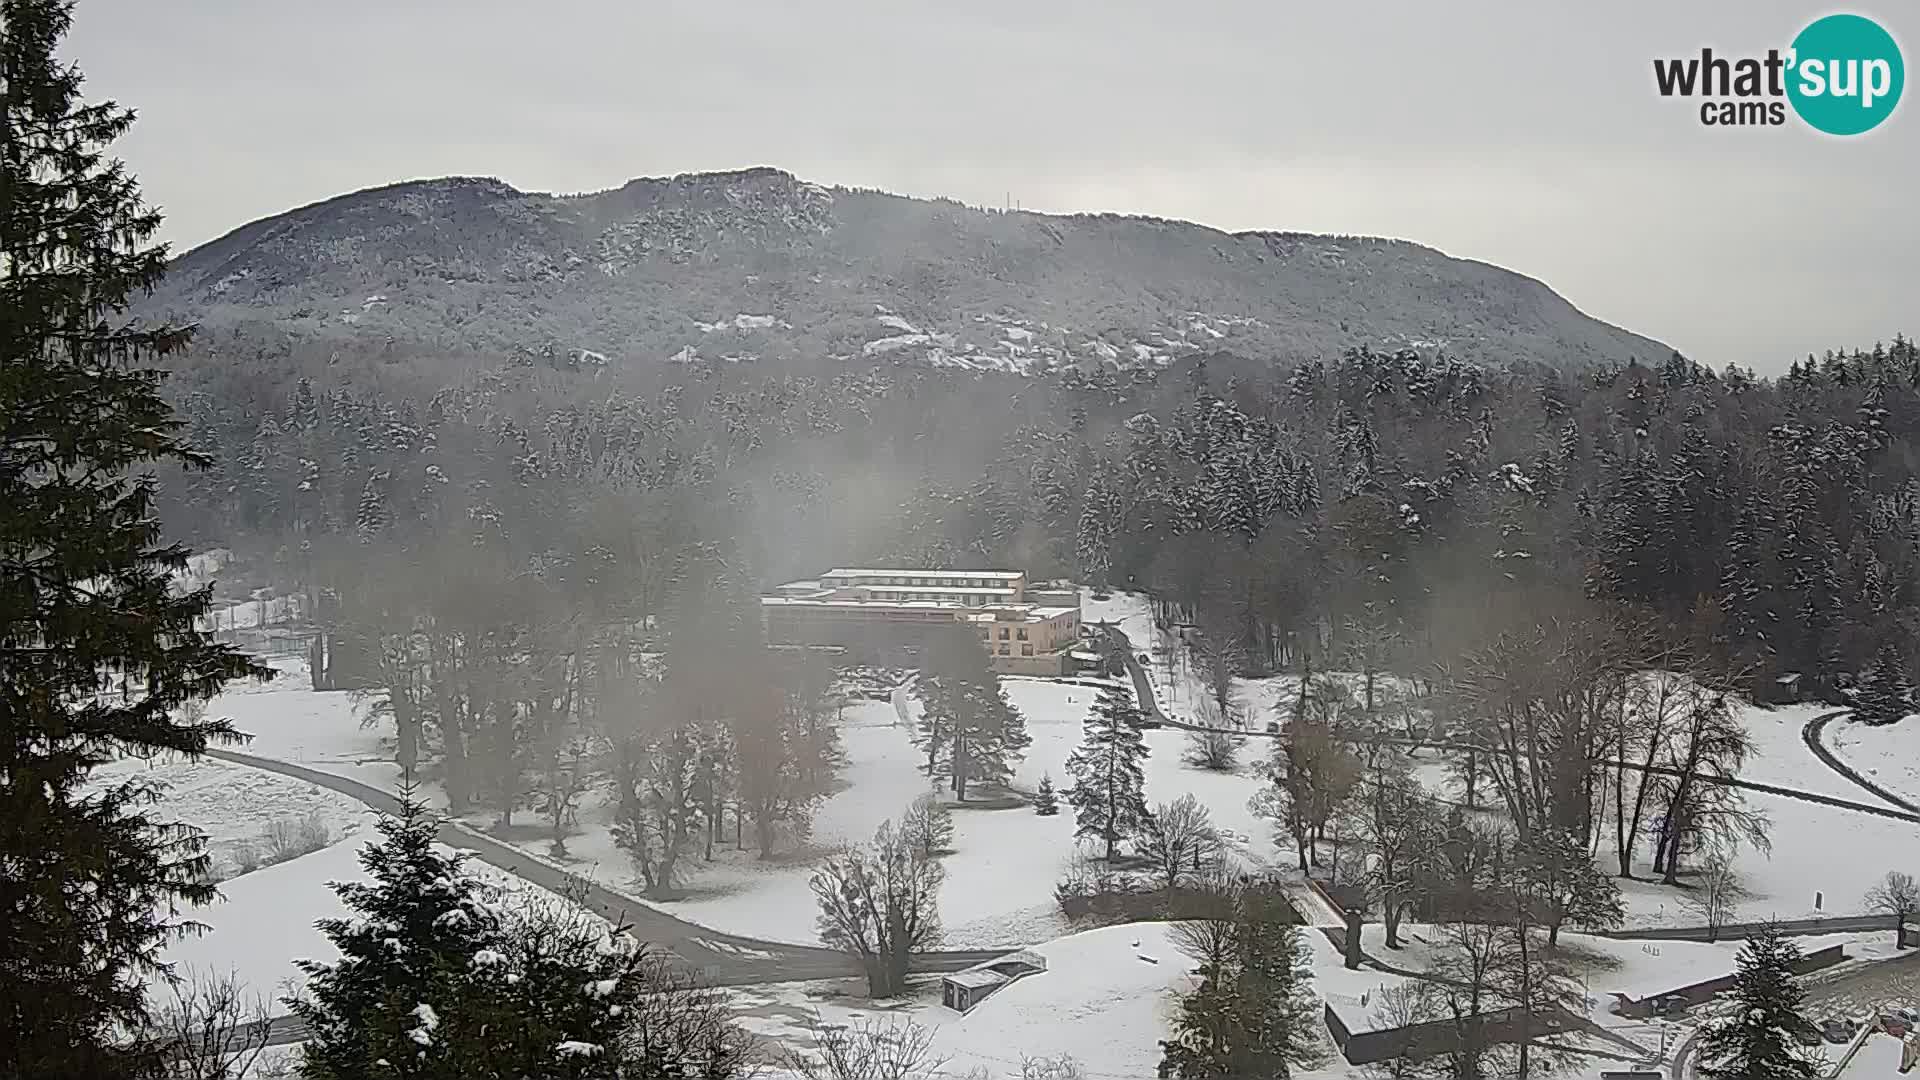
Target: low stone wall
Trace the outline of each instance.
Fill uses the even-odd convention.
[[[1073,895],[1057,898],[1062,911],[1070,920],[1095,920],[1105,923],[1149,921],[1175,921],[1208,917],[1217,911],[1218,899],[1213,893],[1182,887],[1170,891],[1157,888],[1143,888],[1135,890],[1104,889],[1083,895]],[[1282,910],[1292,913],[1295,924],[1301,921],[1290,903]]]
[[[1361,1065],[1401,1058],[1417,1060],[1443,1053],[1459,1045],[1464,1035],[1473,1036],[1450,1019],[1389,1029],[1351,1032],[1332,1005],[1324,1008],[1324,1019],[1330,1034],[1348,1064]],[[1477,1040],[1486,1045],[1520,1041],[1568,1029],[1568,1019],[1559,1014],[1527,1016],[1519,1009],[1511,1009],[1484,1014],[1472,1022],[1478,1026]]]
[[[1754,922],[1726,924],[1711,931],[1704,927],[1625,929],[1603,932],[1595,936],[1631,940],[1653,940],[1722,941],[1741,940],[1754,936],[1769,925],[1775,926],[1783,936],[1803,936],[1894,929],[1891,917],[1884,915],[1860,915],[1824,917],[1779,921],[1774,923]]]
[[[1704,1003],[1715,995],[1730,989],[1735,985],[1736,975],[1729,974],[1653,995],[1637,1000],[1622,1001],[1618,1009],[1619,1015],[1632,1019],[1645,1019],[1653,1015],[1654,1002],[1664,998],[1679,997],[1690,1007]],[[1836,965],[1846,959],[1842,945],[1834,945],[1801,956],[1792,967],[1795,974],[1805,974]]]

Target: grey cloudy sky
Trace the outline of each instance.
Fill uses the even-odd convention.
[[[1656,97],[1650,65],[1655,56],[1764,53],[1829,8],[1774,0],[1732,3],[1280,3],[1275,0],[944,0],[149,0],[80,0],[68,53],[90,76],[90,93],[137,106],[142,120],[119,149],[169,218],[167,235],[181,250],[253,219],[364,186],[449,174],[495,175],[526,190],[596,191],[638,176],[771,164],[812,180],[1056,211],[1107,210],[1189,219],[1228,229],[1292,229],[1404,237],[1541,278],[1589,313],[1667,341],[1700,361],[1778,371],[1797,354],[1910,333],[1920,230],[1920,101],[1907,101],[1879,131],[1851,140],[1824,138],[1799,125],[1722,130],[1700,126],[1695,105]],[[1920,8],[1889,3],[1854,10],[1880,19],[1915,54]]]

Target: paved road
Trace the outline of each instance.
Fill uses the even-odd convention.
[[[673,957],[710,986],[738,986],[856,976],[862,973],[858,963],[844,953],[823,947],[770,941],[715,931],[693,924],[458,822],[446,821],[441,824],[439,840],[447,846],[472,853],[479,860],[551,891],[580,890],[588,907],[613,921],[629,924],[636,937]],[[378,812],[394,813],[401,803],[393,793],[343,776],[287,762],[228,750],[208,749],[207,757],[292,777],[354,798]],[[952,972],[1003,956],[1018,946],[1001,949],[939,951],[914,956],[911,969],[918,972]],[[278,1017],[271,1020],[273,1044],[302,1041],[305,1031],[293,1017]]]
[[[1838,757],[1823,742],[1823,732],[1830,722],[1850,713],[1851,709],[1842,709],[1817,716],[1803,728],[1803,740],[1811,751],[1828,767],[1867,791],[1893,805],[1915,814],[1920,814],[1920,805],[1865,777]]]

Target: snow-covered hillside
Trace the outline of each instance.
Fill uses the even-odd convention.
[[[1542,363],[1569,368],[1666,359],[1668,347],[1588,317],[1536,279],[1399,240],[1276,232],[1228,233],[1188,223],[1102,214],[1062,216],[992,210],[808,183],[772,168],[632,181],[619,189],[576,197],[529,193],[488,178],[422,180],[349,194],[249,224],[181,256],[144,312],[189,318],[208,327],[249,326],[293,340],[493,354],[531,345],[575,366],[668,360],[765,361],[827,357],[1028,373],[1080,368],[1154,367],[1216,350],[1261,360],[1323,357],[1351,347],[1439,349],[1469,361]]]

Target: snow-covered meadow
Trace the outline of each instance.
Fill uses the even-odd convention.
[[[743,1024],[760,1035],[791,1045],[805,1045],[814,1025],[850,1024],[873,1018],[884,1024],[909,1021],[933,1029],[932,1054],[944,1059],[940,1076],[1019,1078],[1024,1061],[1071,1057],[1090,1080],[1135,1080],[1150,1075],[1181,994],[1194,988],[1191,966],[1172,941],[1167,923],[1147,922],[1082,931],[1033,948],[1047,960],[1047,971],[1012,983],[964,1016],[939,1007],[937,987],[929,984],[910,1002],[878,1010],[853,1000],[820,997],[818,988],[794,985],[733,991]],[[1365,1020],[1360,996],[1401,980],[1381,972],[1348,972],[1322,936],[1310,931],[1302,934],[1318,987],[1331,990],[1337,1008]],[[1297,1080],[1360,1080],[1365,1071],[1346,1063],[1328,1041],[1320,1066],[1291,1072]]]
[[[842,787],[819,807],[807,850],[797,855],[783,850],[767,861],[722,842],[710,864],[697,855],[685,863],[684,897],[655,905],[711,929],[787,942],[817,943],[810,879],[813,864],[828,851],[868,839],[876,828],[930,788],[919,753],[896,704],[859,699],[846,707],[841,735],[847,758]],[[947,856],[942,915],[951,947],[1032,944],[1065,931],[1051,892],[1076,852],[1070,811],[1044,818],[1019,805],[1008,809],[955,809],[955,850]],[[366,704],[349,693],[308,690],[298,662],[288,662],[281,680],[224,694],[210,708],[253,736],[245,752],[299,763],[382,787],[393,788],[399,775],[380,731],[362,726]],[[1212,808],[1215,820],[1254,860],[1264,861],[1274,854],[1268,831],[1246,807],[1260,781],[1245,765],[1233,775],[1206,772],[1182,762],[1186,733],[1165,728],[1148,732],[1147,794],[1151,801],[1169,801],[1191,792]],[[1025,717],[1033,743],[1014,776],[1013,787],[1031,792],[1047,774],[1059,785],[1097,690],[1081,684],[1015,678],[1005,681],[1009,697]],[[623,890],[633,886],[629,859],[613,844],[609,808],[591,803],[581,813],[581,831],[567,840],[572,870]],[[545,842],[529,835],[523,846],[544,854]],[[918,703],[908,695],[902,702],[910,719],[917,715]]]
[[[941,900],[949,947],[1036,945],[1051,961],[1048,973],[1020,981],[963,1018],[939,1007],[932,987],[904,1006],[919,1022],[935,1025],[949,1074],[1017,1075],[1021,1059],[1071,1054],[1094,1076],[1133,1077],[1152,1059],[1187,966],[1156,923],[1074,933],[1059,913],[1052,890],[1077,857],[1071,809],[1043,818],[1025,806],[955,810],[956,832]],[[167,958],[194,972],[235,972],[254,992],[275,996],[298,980],[295,958],[331,959],[332,951],[312,923],[343,913],[327,882],[360,877],[356,850],[371,834],[367,812],[350,799],[241,765],[162,763],[152,765],[175,785],[164,811],[209,830],[216,850],[255,835],[265,818],[316,815],[342,838],[321,851],[228,880],[224,902],[190,914],[214,929],[171,946]],[[902,692],[892,702],[856,699],[843,710],[844,771],[840,788],[819,807],[812,835],[798,852],[784,845],[770,860],[722,842],[710,862],[694,851],[680,898],[654,905],[713,930],[804,945],[818,942],[810,875],[819,858],[861,840],[930,787],[911,733],[919,702]],[[1864,891],[1912,847],[1912,825],[1760,793],[1748,795],[1773,821],[1772,853],[1742,849],[1738,867],[1751,894],[1742,915],[1791,917],[1858,912]],[[244,750],[391,789],[399,783],[389,731],[366,722],[370,702],[358,694],[311,691],[300,660],[283,660],[275,683],[235,687],[209,706],[253,738]],[[1232,690],[1251,734],[1233,772],[1215,774],[1184,762],[1188,734],[1172,727],[1148,730],[1146,784],[1151,803],[1195,794],[1247,864],[1287,867],[1293,861],[1247,804],[1263,783],[1255,769],[1272,745],[1262,729],[1292,679],[1237,680]],[[1737,943],[1641,943],[1569,934],[1568,940],[1588,961],[1589,1018],[1634,1045],[1653,1046],[1659,1033],[1609,1013],[1612,994],[1640,997],[1731,969]],[[1059,787],[1097,690],[1087,683],[1009,677],[1006,692],[1025,718],[1033,743],[1013,775],[1013,789],[1030,793],[1046,775]],[[1802,730],[1821,707],[1743,710],[1758,751],[1742,774],[1750,779],[1863,802],[1872,797],[1821,763],[1803,742]],[[1143,598],[1118,595],[1107,601],[1086,600],[1087,619],[1118,622],[1149,658],[1157,695],[1168,714],[1185,718],[1205,690],[1192,665],[1156,642]],[[837,1022],[874,1011],[858,998],[813,996],[805,985],[732,991],[748,1026],[783,1039],[801,1037],[808,1018]],[[1309,929],[1318,992],[1353,1027],[1368,1026],[1380,989],[1402,978],[1378,969],[1348,972],[1323,937]],[[607,810],[590,802],[568,844],[570,869],[616,888],[638,892],[628,860],[613,844]],[[1831,724],[1829,741],[1844,758],[1899,790],[1920,789],[1920,778],[1886,730]],[[1697,923],[1671,887],[1623,881],[1631,926]],[[1366,951],[1396,965],[1424,967],[1428,929],[1411,926],[1409,948],[1392,953],[1370,925]],[[513,842],[545,856],[546,841],[528,814]],[[1846,937],[1855,955],[1883,956],[1886,934]],[[1334,1055],[1313,1080],[1358,1076]],[[1445,771],[1439,758],[1423,751],[1421,775],[1437,781]],[[122,762],[114,770],[148,769],[145,762]]]
[[[1847,717],[1827,725],[1826,745],[1836,756],[1866,777],[1912,803],[1920,803],[1920,746],[1916,746],[1916,740],[1920,740],[1920,713],[1906,718],[1894,725],[1882,727],[1859,723]]]
[[[323,843],[341,838],[369,819],[365,806],[348,796],[280,775],[209,759],[190,761],[168,754],[153,759],[123,758],[96,769],[89,779],[88,790],[99,790],[131,781],[155,784],[163,791],[159,817],[192,825],[204,832],[213,878],[223,882],[295,849],[308,833]]]
[[[820,806],[810,840],[799,852],[784,847],[767,860],[723,842],[710,863],[699,853],[687,862],[682,898],[656,904],[682,918],[717,930],[794,943],[817,942],[809,878],[817,859],[843,845],[861,842],[928,788],[910,726],[919,706],[909,693],[890,703],[856,698],[844,711],[842,733],[846,764],[841,788]],[[1033,944],[1066,931],[1051,892],[1076,855],[1071,813],[1042,818],[1024,806],[1004,809],[959,808],[941,906],[949,944],[955,947]],[[1911,825],[1772,795],[1748,793],[1749,800],[1770,815],[1774,840],[1771,853],[1741,848],[1738,865],[1750,894],[1741,914],[1756,918],[1857,913],[1864,893],[1911,843]],[[297,762],[389,789],[398,782],[388,735],[363,723],[367,704],[354,694],[312,692],[299,661],[286,661],[281,680],[224,694],[211,708],[253,736],[246,752]],[[1233,691],[1254,719],[1236,772],[1215,774],[1184,763],[1187,734],[1171,727],[1148,731],[1147,796],[1154,803],[1194,793],[1251,865],[1284,864],[1267,824],[1247,807],[1261,782],[1254,768],[1272,744],[1257,732],[1291,679],[1237,680]],[[1028,725],[1033,743],[1013,776],[1015,789],[1031,792],[1047,774],[1058,787],[1097,690],[1080,683],[1009,677],[1006,690]],[[1742,775],[1756,780],[1864,802],[1872,798],[1820,762],[1803,743],[1800,731],[1820,706],[1743,710],[1758,751]],[[591,802],[583,808],[580,833],[567,840],[573,870],[614,887],[632,889],[632,867],[612,842],[608,808]],[[1674,888],[1628,880],[1629,926],[1697,923]],[[1108,601],[1084,600],[1088,621],[1109,620],[1144,639],[1151,616],[1143,597],[1115,593]],[[1153,658],[1157,693],[1189,701],[1205,692],[1189,668],[1176,659],[1172,669],[1189,673],[1183,690],[1163,691],[1164,654]],[[1834,726],[1843,753],[1865,755],[1868,738],[1891,733]],[[1895,773],[1902,763],[1889,736],[1873,766]],[[542,853],[546,845],[530,826],[520,843]],[[1436,778],[1441,772],[1437,759],[1422,771]]]

